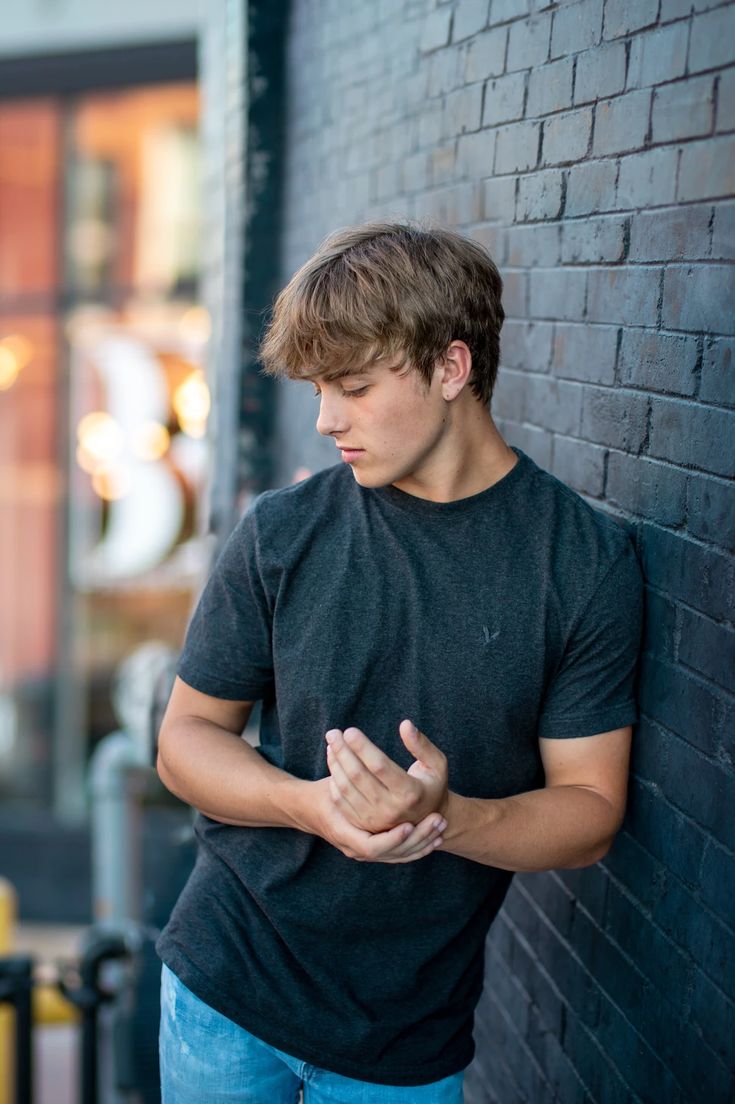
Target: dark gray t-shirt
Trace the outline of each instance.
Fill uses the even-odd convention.
[[[399,721],[408,716],[448,755],[450,789],[467,796],[499,798],[544,786],[538,738],[586,737],[636,722],[635,682],[642,616],[642,577],[629,535],[517,448],[518,462],[496,485],[467,499],[437,504],[389,487],[364,489],[342,463],[289,488],[263,494],[234,529],[210,577],[188,631],[177,674],[192,687],[208,695],[233,700],[262,700],[261,754],[303,780],[324,778],[327,773],[324,733],[332,727],[357,726],[404,768],[412,762],[398,735]],[[198,814],[199,853],[195,868],[157,945],[164,962],[204,1001],[270,1044],[315,1065],[361,1080],[408,1085],[436,1080],[464,1068],[472,1058],[472,1016],[483,985],[483,940],[510,884],[511,873],[440,851],[411,864],[392,865],[351,861],[322,839],[290,829],[232,827]]]

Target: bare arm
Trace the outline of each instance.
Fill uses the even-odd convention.
[[[376,835],[355,827],[333,805],[329,792],[329,777],[316,781],[301,780],[269,763],[242,739],[241,734],[253,707],[253,702],[233,702],[204,695],[177,678],[161,725],[157,769],[164,786],[214,820],[240,827],[289,827],[320,836],[351,858],[370,861],[399,862],[415,861],[432,851],[444,825],[443,818],[429,815],[416,824],[404,823]]]
[[[381,827],[411,815],[412,808],[440,808],[448,823],[441,849],[478,862],[512,871],[535,871],[586,866],[597,862],[607,851],[624,817],[632,726],[582,738],[539,740],[546,779],[545,788],[498,799],[467,798],[447,789],[447,758],[428,738],[405,720],[398,731],[416,761],[407,773],[389,759],[357,729],[329,732],[329,764],[333,782],[333,799],[355,825]]]

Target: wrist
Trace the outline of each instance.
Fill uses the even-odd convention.
[[[321,835],[318,826],[319,822],[320,788],[325,779],[316,782],[290,777],[283,785],[280,795],[279,804],[287,826],[311,834]]]

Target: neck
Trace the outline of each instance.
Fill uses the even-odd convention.
[[[487,489],[506,475],[518,461],[516,453],[506,444],[487,409],[465,390],[456,401],[449,404],[446,426],[430,461],[423,468],[393,485],[408,493],[434,502],[448,502],[471,496]]]

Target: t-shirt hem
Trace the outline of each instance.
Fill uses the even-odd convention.
[[[240,683],[236,684],[224,682],[221,677],[214,678],[180,661],[175,672],[186,684],[202,693],[225,700],[257,701],[263,698],[265,691],[264,687],[256,683]]]
[[[217,1012],[238,1024],[255,1037],[298,1060],[339,1075],[375,1084],[414,1086],[432,1083],[466,1070],[474,1055],[474,1043],[470,1042],[468,1049],[459,1059],[432,1064],[422,1061],[420,1070],[414,1071],[402,1067],[400,1071],[373,1063],[369,1066],[363,1066],[341,1056],[333,1056],[324,1050],[314,1051],[306,1044],[302,1045],[295,1036],[286,1037],[256,1016],[251,1017],[247,1009],[238,1008],[237,1013],[223,1006],[222,993],[181,950],[164,932],[155,946],[160,958],[188,989]]]
[[[638,719],[638,710],[635,702],[630,702],[603,712],[595,712],[587,714],[579,714],[539,721],[538,730],[538,738],[573,738],[589,736],[635,724]]]

